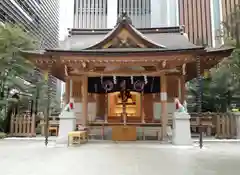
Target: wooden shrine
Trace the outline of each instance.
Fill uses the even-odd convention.
[[[52,49],[48,49],[42,52],[28,51],[22,52],[39,68],[46,71],[61,80],[66,82],[66,102],[73,98],[75,103],[77,122],[86,125],[91,125],[95,126],[104,124],[112,129],[112,140],[136,140],[136,127],[143,126],[158,127],[161,132],[161,138],[166,137],[169,114],[174,112],[173,98],[178,97],[183,102],[185,99],[185,82],[197,77],[196,61],[199,57],[201,73],[206,69],[210,69],[223,59],[231,54],[232,49],[209,49],[190,43],[182,27],[148,28],[137,29],[133,26],[129,18],[124,13],[119,19],[114,29],[98,29],[94,30],[86,29],[70,29],[69,36],[60,48]]]

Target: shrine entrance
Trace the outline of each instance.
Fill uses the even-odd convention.
[[[145,114],[144,109],[144,95],[148,94],[150,95],[160,93],[160,78],[151,76],[130,76],[116,76],[94,77],[88,77],[88,93],[98,94],[98,97],[103,95],[106,100],[96,104],[97,105],[96,109],[97,109],[96,113],[98,118],[108,123],[115,123],[126,125],[130,123],[140,124],[141,123],[145,123],[145,117],[153,118],[153,114]],[[101,108],[105,108],[104,112],[98,112],[103,109]],[[153,105],[151,105],[150,108],[153,108]],[[98,106],[101,105],[101,107]]]
[[[108,118],[108,122],[112,123],[113,122],[121,122],[126,123],[133,122],[140,123],[141,121],[141,110],[142,106],[141,97],[141,93],[132,91],[126,91],[125,94],[118,92],[110,93],[109,95]],[[126,118],[123,117],[126,116]],[[126,121],[123,120],[126,119]]]

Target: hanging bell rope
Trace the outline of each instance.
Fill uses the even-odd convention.
[[[131,84],[135,83],[134,82],[134,78],[135,77],[131,76]]]
[[[144,83],[147,84],[148,82],[147,77],[148,76],[144,75]]]
[[[113,79],[114,84],[117,84],[117,79],[115,75],[114,74]]]

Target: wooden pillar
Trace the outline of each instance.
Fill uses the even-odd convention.
[[[185,76],[183,75],[182,75],[178,77],[178,97],[181,103],[183,104],[183,103],[186,99],[185,95],[186,96],[185,80]]]
[[[70,83],[69,79],[66,79],[65,86],[65,103],[68,104],[70,99]]]
[[[186,99],[186,92],[185,81],[185,77],[183,74],[180,78],[181,82],[181,99],[182,105]]]
[[[69,94],[70,98],[73,98],[73,80],[71,78],[69,81],[69,87],[70,87],[69,92],[70,96]]]
[[[166,75],[162,75],[160,79],[161,95],[161,125],[162,123],[161,132],[161,138],[162,140],[166,138],[167,134],[168,117],[167,110],[167,83],[166,79],[167,79]]]
[[[85,127],[87,125],[88,115],[88,77],[85,75],[83,75],[82,80],[82,123]]]
[[[96,116],[99,117],[101,116],[101,105],[100,94],[96,94]]]
[[[144,110],[144,92],[141,92],[141,122],[144,123],[145,123],[145,119]]]

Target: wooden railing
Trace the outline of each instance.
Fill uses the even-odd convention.
[[[192,113],[191,116],[191,128],[193,131],[200,132],[201,127],[202,129],[202,131],[206,133],[207,136],[214,136],[217,138],[228,139],[232,138],[236,138],[237,132],[237,116],[236,116],[232,113],[202,113],[200,114],[196,113]]]
[[[199,113],[201,114],[195,113],[190,113],[191,117],[190,122],[192,134],[193,133],[199,134],[200,131],[204,132],[205,137],[206,136],[210,136],[222,139],[232,139],[236,138],[237,134],[237,117],[232,113]],[[121,118],[122,117],[110,116],[108,118],[108,125],[111,125],[111,123],[122,123]],[[161,120],[147,121],[145,119],[145,123],[141,125],[144,126],[142,127],[147,126],[150,124],[160,124],[157,126],[161,126]],[[168,119],[168,125],[172,127],[172,114],[169,114]],[[134,122],[129,120],[128,122],[127,120],[127,124],[131,124],[131,122],[138,124],[142,122],[139,120]]]
[[[194,132],[199,133],[201,127],[203,132],[204,132],[206,136],[214,136],[217,138],[226,139],[230,139],[236,138],[237,134],[237,128],[238,118],[232,113],[200,113],[202,114],[195,113],[191,113],[191,120],[190,118],[191,130]],[[35,125],[35,116],[30,116],[29,112],[24,114],[18,115],[17,116],[13,114],[11,118],[10,136],[31,137],[32,137],[36,136]],[[117,122],[114,120],[118,120],[118,122],[122,122],[120,117],[116,119],[116,116],[108,117],[109,121],[109,125],[112,122]],[[49,122],[49,126],[57,126],[59,125],[59,121],[55,120],[50,120]],[[140,122],[139,117],[137,122],[133,119],[135,121],[132,121],[133,116],[128,122],[129,123],[133,122],[134,123],[138,123]],[[45,122],[41,121],[42,131],[43,136],[44,134],[44,123]],[[170,127],[172,124],[172,119],[170,115],[169,118],[169,122],[168,123]],[[154,123],[161,125],[161,121],[153,121],[150,123]],[[151,124],[147,122],[146,121],[145,125]]]
[[[216,121],[216,138],[224,138],[229,139],[236,138],[237,134],[237,117],[234,115],[230,113],[228,114],[222,115],[218,115]]]
[[[11,136],[26,137],[32,137],[36,136],[35,125],[35,117],[34,113],[31,117],[30,113],[23,113],[25,114],[16,115],[12,114],[11,119],[10,127],[10,131],[9,135]]]

